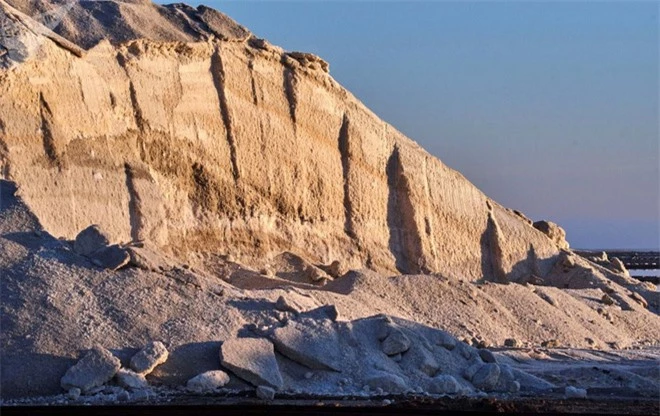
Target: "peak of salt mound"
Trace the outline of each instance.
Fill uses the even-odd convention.
[[[220,12],[205,6],[192,7],[182,3],[163,5],[155,4],[148,0],[58,1],[42,0],[6,0],[10,5],[82,48],[89,49],[106,39],[113,43],[125,42],[138,39],[148,39],[156,41],[173,41],[190,42],[207,40],[212,37],[231,41],[244,40],[252,36],[248,30]]]

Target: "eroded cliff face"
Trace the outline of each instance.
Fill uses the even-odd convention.
[[[549,273],[559,251],[558,246],[521,216],[496,204],[460,175],[374,115],[327,74],[327,64],[312,55],[288,53],[250,35],[192,42],[139,39],[115,44],[105,41],[79,54],[50,37],[31,31],[15,10],[2,1],[0,13],[25,35],[39,40],[37,50],[17,64],[7,53],[1,58],[8,69],[0,70],[0,133],[2,177],[17,182],[20,195],[51,234],[71,239],[89,224],[101,224],[117,242],[147,240],[184,258],[192,252],[230,254],[246,264],[262,265],[283,251],[292,251],[320,264],[338,260],[350,268],[368,267],[381,272],[434,273],[469,279],[516,280]]]

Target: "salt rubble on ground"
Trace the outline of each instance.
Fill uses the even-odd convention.
[[[487,350],[480,350],[459,341],[446,332],[401,319],[381,315],[350,321],[335,321],[329,316],[324,319],[304,317],[297,318],[292,311],[282,325],[276,325],[224,341],[217,352],[220,359],[218,369],[202,373],[188,380],[186,387],[190,394],[219,393],[230,381],[229,373],[251,386],[259,397],[268,400],[280,394],[300,394],[333,396],[396,395],[410,393],[426,393],[436,395],[472,395],[484,393],[516,393],[521,390],[530,391],[548,389],[554,386],[529,374],[513,369],[508,364],[498,364],[495,354]],[[61,383],[71,397],[77,396],[71,389],[79,389],[84,395],[106,386],[118,385],[131,392],[148,388],[145,378],[156,366],[165,362],[167,353],[161,342],[152,342],[130,359],[132,370],[120,368],[120,360],[105,348],[98,347],[87,353],[81,360],[68,370]],[[319,316],[318,311],[310,311],[310,315]]]

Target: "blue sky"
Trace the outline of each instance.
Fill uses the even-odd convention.
[[[658,4],[654,2],[572,2],[316,1],[210,1],[203,3],[223,11],[261,37],[287,49],[317,53],[329,62],[332,75],[379,115],[450,166],[458,170],[492,198],[535,219],[549,219],[565,226],[571,246],[585,248],[652,248],[660,246],[659,119]]]

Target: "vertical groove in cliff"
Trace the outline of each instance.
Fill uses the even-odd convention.
[[[230,152],[232,175],[235,182],[240,179],[240,175],[237,160],[237,151],[235,139],[232,128],[232,122],[225,90],[225,73],[219,47],[216,48],[211,58],[210,72],[212,76],[213,82],[216,89],[219,101],[222,120],[225,126],[227,140]]]
[[[9,179],[10,173],[9,150],[7,144],[4,139],[4,130],[1,130],[3,134],[3,138],[0,139],[0,177],[4,179]],[[0,122],[1,124],[1,119]]]
[[[507,283],[506,273],[503,266],[503,252],[501,242],[502,237],[500,228],[495,217],[494,210],[489,201],[487,201],[488,214],[487,227],[485,232],[487,235],[488,253],[490,261],[492,277],[497,283]]]
[[[131,79],[127,64],[126,58],[121,53],[117,53],[116,58],[117,62],[124,71],[129,82],[129,97],[133,111],[133,114],[136,126],[139,131],[137,135],[137,143],[141,160],[146,161],[146,151],[143,136],[142,136],[147,127],[141,107],[140,107],[135,86]],[[112,103],[113,96],[111,92],[111,105]]]
[[[541,276],[541,272],[539,264],[539,260],[533,243],[529,244],[528,256],[527,258],[530,271],[531,274],[535,276]]]
[[[52,128],[53,115],[49,105],[40,91],[39,95],[40,109],[41,124],[42,142],[45,154],[50,162],[59,166],[59,157],[58,155]]]
[[[126,58],[121,53],[117,53],[116,58],[119,65],[124,71],[126,75],[129,82],[129,95],[136,125],[139,130],[143,131],[145,127],[145,123],[142,111],[139,104],[135,87],[129,73]],[[114,95],[110,92],[111,103]]]
[[[344,114],[338,137],[338,145],[341,158],[343,181],[343,202],[345,218],[344,226],[344,230],[347,236],[353,239],[357,238],[353,221],[353,208],[350,193],[350,168],[349,131],[350,121],[346,113]]]
[[[251,57],[248,63],[248,67],[250,75],[251,89],[253,101],[254,106],[258,106],[259,102],[257,92],[256,82],[254,74],[254,64],[253,57]]]
[[[132,241],[140,241],[141,239],[140,234],[143,226],[142,219],[142,213],[141,200],[136,188],[135,177],[135,173],[132,167],[127,162],[124,164],[125,180],[129,198],[129,217],[131,232],[131,237]]]
[[[297,128],[296,111],[297,105],[296,82],[296,75],[293,69],[292,69],[285,63],[283,67],[283,86],[289,108],[289,114],[293,124],[294,130]]]
[[[433,216],[434,212],[433,207],[433,198],[429,181],[428,168],[428,157],[424,157],[423,168],[424,187],[425,191],[426,204],[425,227],[426,238],[429,243],[431,253],[430,253],[433,263],[432,265],[434,270],[438,270],[438,258],[433,225]]]
[[[415,213],[411,193],[411,188],[409,182],[404,173],[399,149],[396,145],[387,163],[386,172],[388,183],[388,198],[387,221],[390,232],[389,248],[395,259],[395,267],[402,273],[418,273],[427,271],[422,246],[422,238],[415,220]]]
[[[141,131],[145,131],[145,123],[142,111],[137,98],[137,95],[134,83],[131,81],[129,81],[129,93],[132,107],[137,128]]]
[[[6,142],[6,129],[4,121],[0,117],[0,171],[0,176],[4,179],[9,179],[10,174],[9,151],[8,146]]]

